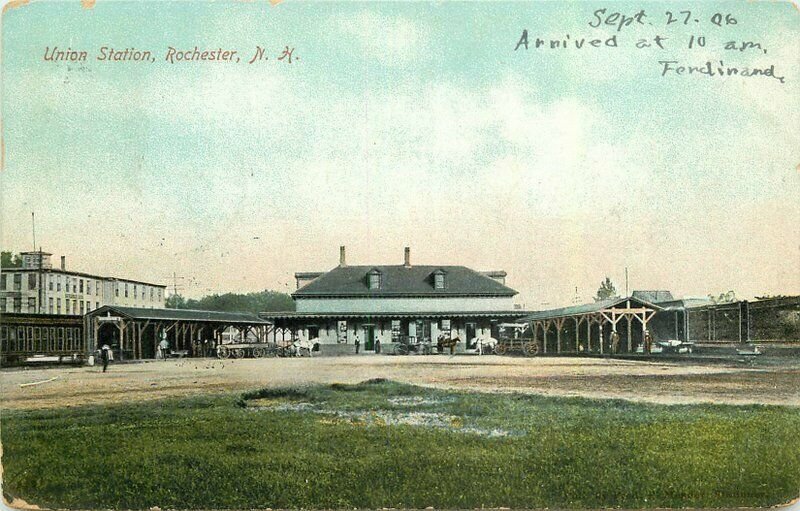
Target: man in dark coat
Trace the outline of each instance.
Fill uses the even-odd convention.
[[[101,358],[103,366],[103,372],[106,372],[109,363],[110,355],[110,349],[108,345],[104,345],[101,349]]]

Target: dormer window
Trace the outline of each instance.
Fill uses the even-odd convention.
[[[438,270],[433,273],[433,277],[434,289],[441,290],[445,289],[446,282],[445,281],[445,272],[442,270]]]
[[[368,274],[368,286],[370,290],[376,290],[381,288],[382,275],[380,271],[376,269],[372,269]]]

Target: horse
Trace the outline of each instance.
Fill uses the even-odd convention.
[[[450,354],[453,355],[455,350],[455,346],[461,341],[459,337],[450,337],[448,334],[444,333],[437,338],[437,351],[442,352],[444,348],[450,348]]]
[[[300,357],[303,356],[303,350],[307,350],[309,358],[312,355],[312,351],[314,351],[318,345],[317,339],[308,340],[302,339],[298,339],[292,343],[293,350],[296,357]]]
[[[499,341],[493,337],[483,338],[475,337],[473,340],[479,355],[482,355],[485,351],[489,353],[493,353]]]

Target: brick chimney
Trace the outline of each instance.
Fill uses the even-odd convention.
[[[61,257],[61,270],[66,270],[66,258],[63,254]]]
[[[343,245],[341,246],[340,247],[340,259],[339,266],[341,267],[345,267],[346,265],[346,249],[344,245]]]
[[[410,247],[405,247],[404,254],[404,267],[409,268],[411,267],[410,256]]]

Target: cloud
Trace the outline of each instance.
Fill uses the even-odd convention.
[[[403,65],[422,54],[429,42],[429,35],[427,29],[422,25],[404,16],[388,16],[379,14],[373,11],[363,10],[354,14],[338,14],[330,17],[328,23],[334,31],[341,34],[346,41],[352,41],[363,56],[376,58],[385,65],[390,66]]]

